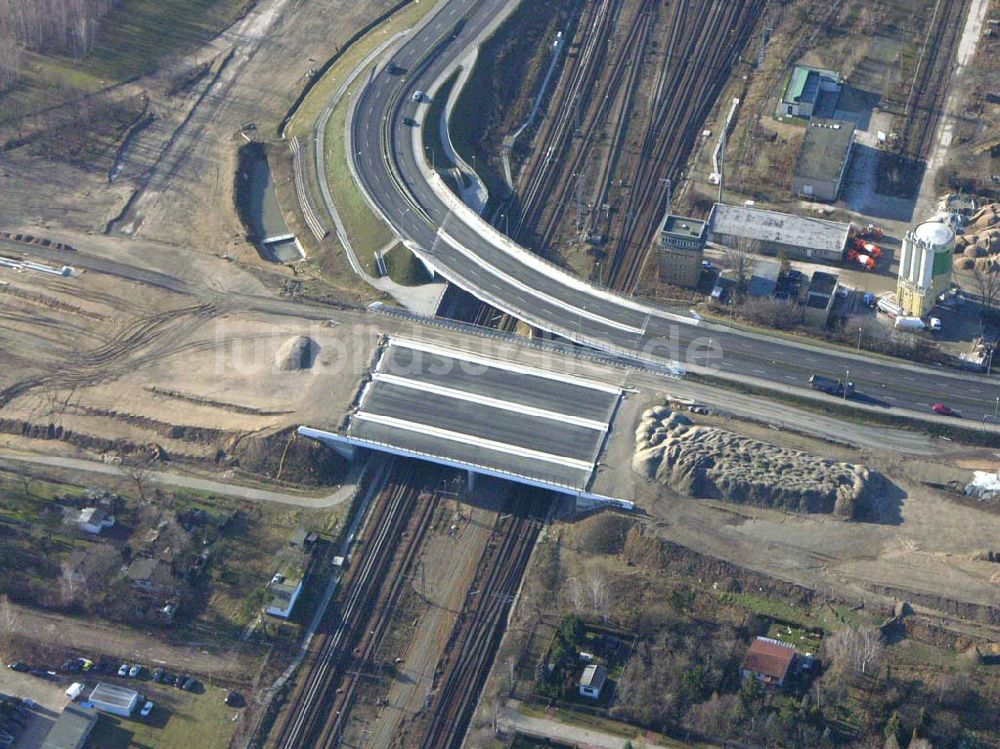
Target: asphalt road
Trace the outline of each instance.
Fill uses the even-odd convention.
[[[889,409],[904,408],[926,413],[938,401],[960,410],[968,421],[993,417],[1000,391],[996,378],[891,361],[712,325],[629,299],[619,298],[549,266],[500,240],[484,221],[458,212],[435,192],[414,148],[414,130],[403,119],[421,120],[427,101],[417,101],[416,93],[425,91],[492,26],[508,0],[450,0],[435,11],[376,72],[359,95],[351,124],[353,165],[365,191],[397,233],[430,262],[441,275],[480,298],[540,328],[597,348],[694,370],[709,364],[724,375],[768,381],[782,386],[807,388],[811,373],[854,380],[862,401]]]

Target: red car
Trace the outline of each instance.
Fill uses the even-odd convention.
[[[934,412],[940,415],[960,417],[962,415],[957,411],[944,404],[940,403],[934,403],[931,408]]]

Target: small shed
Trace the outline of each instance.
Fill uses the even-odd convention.
[[[581,696],[593,699],[599,699],[603,688],[607,679],[607,671],[606,667],[602,665],[590,664],[585,667],[579,681],[579,693]]]
[[[102,509],[95,507],[87,507],[80,511],[76,518],[76,525],[82,531],[94,535],[100,534],[104,530],[114,526],[115,522],[115,517],[109,514]]]
[[[772,260],[758,260],[755,264],[747,289],[747,295],[755,297],[772,297],[777,287],[777,283],[781,273],[781,262]]]
[[[130,717],[135,710],[140,700],[139,694],[134,690],[101,682],[95,687],[90,696],[89,701],[99,710],[122,717]]]

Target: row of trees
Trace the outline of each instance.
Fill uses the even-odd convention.
[[[0,0],[0,91],[17,83],[25,50],[54,51],[80,57],[88,53],[94,45],[100,21],[110,10],[116,0]]]

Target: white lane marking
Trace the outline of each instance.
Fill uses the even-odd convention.
[[[517,402],[512,402],[433,384],[413,380],[403,377],[376,372],[372,379],[410,389],[418,390],[446,397],[487,406],[493,408],[551,420],[604,432],[608,427],[607,423],[530,406]]]
[[[471,250],[458,242],[442,228],[438,233],[442,240],[470,259],[474,261],[482,268],[528,295],[543,299],[557,307],[574,312],[582,317],[595,321],[614,328],[639,335],[644,334],[644,329],[622,323],[588,311],[582,308],[569,306],[555,298],[541,293],[497,268],[484,262],[482,258]]]
[[[494,450],[508,454],[572,468],[583,471],[590,471],[594,465],[590,462],[574,459],[486,439],[474,435],[456,432],[406,420],[363,412],[358,412],[354,418],[376,423],[406,431],[416,432],[426,436],[436,437],[448,441],[463,443]]]
[[[619,387],[609,383],[536,368],[507,360],[502,360],[457,349],[395,335],[390,335],[390,342],[400,347],[434,354],[513,372],[562,382],[617,395],[620,391]]]

